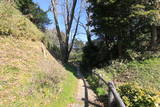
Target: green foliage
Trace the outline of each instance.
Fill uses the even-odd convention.
[[[82,61],[82,57],[83,53],[81,50],[77,51],[75,51],[73,50],[70,55],[69,61],[72,62],[81,62]]]
[[[158,58],[150,58],[152,59],[148,59],[143,61],[137,62],[139,61],[134,61],[127,64],[128,68],[128,69],[125,74],[129,76],[127,77],[129,78],[125,80],[127,81],[134,82],[136,82],[142,86],[142,87],[147,88],[155,88],[156,90],[160,90],[159,83],[160,83],[160,79],[158,75],[160,75],[159,69],[160,59]],[[121,77],[123,75],[125,75],[123,74],[118,75]],[[122,78],[120,79],[124,80],[125,76]]]
[[[132,50],[130,48],[128,51],[127,49],[128,56],[131,60],[135,60],[136,59],[140,56],[140,53]]]
[[[73,49],[74,51],[78,51],[82,49],[84,46],[84,45],[83,41],[76,39],[74,40]]]
[[[102,88],[97,88],[96,91],[97,95],[100,96],[105,95],[106,94],[106,90]]]
[[[5,73],[16,73],[20,71],[20,69],[16,67],[12,66],[7,66],[4,68],[4,72],[2,72],[2,74]]]
[[[87,45],[89,46],[85,46],[83,49],[82,63],[82,66],[85,68],[89,68],[87,69],[94,67],[92,66],[96,66],[97,62],[98,63],[96,59],[97,54],[98,52],[98,48],[96,46],[92,45]]]
[[[151,51],[146,51],[146,52],[140,55],[139,59],[146,60],[144,59],[148,59],[159,58],[160,56],[160,51],[153,51],[155,52]]]
[[[109,51],[105,44],[104,44],[100,42],[101,43],[97,43],[97,45],[89,44],[86,45],[83,49],[82,64],[82,66],[85,70],[85,68],[89,70],[96,67],[102,67],[107,64],[110,59],[111,58],[107,56],[110,56]]]
[[[110,73],[108,72],[113,73],[121,73],[126,71],[127,69],[127,65],[121,61],[121,62],[117,60],[118,61],[114,60],[116,61],[113,60],[111,65],[109,66],[104,67],[105,72]]]
[[[155,51],[157,50],[153,51],[151,51],[139,52],[135,51],[131,49],[128,49],[126,52],[126,58],[132,61],[136,60],[141,61],[148,59],[155,58],[159,58],[160,56],[160,51],[159,50]]]
[[[45,12],[38,6],[39,5],[35,3],[31,0],[15,0],[15,2],[17,9],[21,11],[23,15],[27,16],[28,19],[30,19],[30,21],[34,23],[37,27],[43,31],[45,30],[46,25],[50,24],[50,21],[47,15],[47,12]]]
[[[150,89],[151,88],[156,90],[160,90],[159,84],[160,82],[160,76],[159,78],[160,73],[159,69],[160,69],[159,65],[160,63],[160,59],[158,58],[152,58],[141,61],[136,61],[134,60],[130,62],[124,62],[116,61],[112,61],[112,64],[103,68],[99,69],[96,69],[96,72],[100,74],[104,75],[104,80],[105,78],[108,82],[108,79],[113,79],[118,82],[122,83],[129,82],[134,83],[138,83],[141,87]]]
[[[46,57],[42,51],[42,46],[44,47],[42,43],[38,41],[22,40],[21,40],[11,37],[4,38],[0,37],[0,53],[4,53],[5,54],[1,55],[0,66],[0,92],[1,94],[0,107],[66,107],[66,106],[74,101],[74,96],[76,91],[77,85],[77,80],[75,76],[70,72],[75,72],[74,69],[68,66],[68,70],[67,70],[53,58],[45,48],[44,49],[45,53],[46,51]]]
[[[60,76],[55,75],[55,72],[38,72],[40,73],[36,74],[34,78],[36,79],[32,82],[35,82],[32,84],[37,84],[35,85],[36,87],[39,91],[43,89],[48,88],[55,89],[56,92],[56,88],[58,91],[60,87],[56,87],[58,86],[55,84],[59,84],[61,81],[61,80]]]
[[[59,41],[57,37],[56,32],[55,30],[47,30],[46,32],[45,30],[45,35],[42,40],[42,41],[51,54],[57,59],[60,59],[61,57],[61,55],[59,45]]]
[[[158,105],[160,102],[157,102],[159,97],[160,100],[160,96],[158,95],[155,94],[157,93],[144,89],[141,88],[136,85],[132,84],[124,84],[126,85],[119,86],[119,92],[121,96],[127,107],[158,107]]]
[[[58,97],[51,105],[51,106],[48,107],[64,107],[68,106],[68,104],[75,102],[75,95],[77,87],[77,81],[76,77],[72,74],[72,71],[75,72],[74,68],[70,67],[69,69],[73,70],[70,72],[68,72],[67,77],[63,83],[62,88],[63,86],[63,89],[60,93]]]
[[[99,85],[98,81],[99,81],[97,77],[92,75],[93,76],[89,76],[88,75],[87,80],[91,86],[92,88],[92,89],[96,90],[96,89]]]
[[[87,80],[90,85],[92,89],[98,96],[100,98],[106,95],[107,91],[106,92],[107,89],[105,85],[101,82],[100,81],[98,77],[93,74],[93,75],[88,76],[87,79]]]
[[[121,58],[119,59],[133,59],[137,57],[139,53],[143,53],[148,50],[151,50],[150,45],[151,47],[153,40],[154,42],[153,38],[157,36],[158,39],[154,41],[158,43],[159,37],[159,27],[158,27],[160,24],[159,1],[154,1],[146,0],[144,3],[144,0],[125,0],[121,1],[117,0],[89,0],[87,1],[91,4],[90,5],[87,11],[91,13],[91,19],[89,23],[88,24],[93,27],[92,33],[93,32],[98,37],[97,42],[101,40],[102,45],[106,47],[104,48],[99,48],[99,46],[98,45],[99,52],[97,53],[101,53],[97,59],[104,59],[105,59],[107,54],[108,59],[105,60],[108,64],[109,60]],[[96,64],[99,65],[105,63],[101,60],[101,61]],[[157,32],[157,35],[152,32],[154,32],[153,27],[155,27],[155,32]],[[91,56],[93,53],[90,53]],[[94,53],[98,52],[94,51]]]
[[[1,20],[0,27],[0,35],[11,36],[16,37],[14,38],[24,39],[37,40],[41,40],[44,35],[43,33],[38,30],[36,26],[25,17],[17,10],[12,6],[9,4],[5,2],[1,1],[0,4],[0,22]]]
[[[84,46],[84,45],[83,41],[76,39],[75,39],[72,50],[69,57],[69,61],[72,62],[81,62],[82,60],[83,50],[82,50]]]

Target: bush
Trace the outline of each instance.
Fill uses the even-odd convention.
[[[151,51],[139,52],[129,49],[131,50],[127,50],[126,54],[127,52],[127,57],[126,55],[127,59],[132,60],[140,60],[140,61],[152,58],[159,58],[160,56],[160,50],[159,52],[160,49],[157,48],[157,50]]]
[[[98,88],[97,87],[96,92],[98,95],[98,96],[102,96],[106,94],[106,90],[103,88]]]
[[[115,73],[119,73],[123,72],[127,70],[127,66],[124,62],[120,61],[122,62],[115,60],[113,60],[111,65],[105,67],[104,69],[108,74],[110,72]]]
[[[45,35],[42,39],[43,44],[44,44],[50,53],[57,59],[61,59],[61,54],[60,50],[59,41],[55,30],[46,30]]]
[[[97,58],[98,52],[98,47],[93,45],[86,45],[83,49],[82,63],[82,67],[87,69],[88,67],[88,70],[92,68],[93,67],[97,66],[98,62],[96,58]]]
[[[48,34],[47,36],[46,34],[42,41],[48,50],[56,59],[60,59],[61,57],[60,48],[56,45],[54,44],[53,40],[48,38]]]
[[[87,77],[87,81],[88,81],[91,87],[91,88],[97,90],[95,89],[99,86],[99,82],[97,81],[99,81],[97,77],[92,75],[91,77],[91,75]]]
[[[91,87],[98,96],[99,97],[106,95],[106,85],[104,85],[104,83],[100,81],[98,77],[94,75],[91,75],[87,77],[87,80]]]
[[[119,86],[119,89],[118,90],[121,96],[121,97],[125,103],[127,107],[158,107],[158,102],[160,105],[160,101],[159,103],[158,100],[157,98],[159,98],[160,100],[160,96],[156,95],[156,93],[154,92],[149,91],[145,89],[143,89],[138,86],[134,84],[126,84]]]
[[[2,1],[0,1],[0,22],[1,20],[0,27],[0,35],[11,36],[15,37],[19,39],[24,39],[37,40],[41,40],[43,36],[43,33],[39,31],[37,27],[24,16],[16,9],[14,7],[7,3]]]

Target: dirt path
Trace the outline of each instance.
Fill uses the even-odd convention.
[[[97,102],[97,97],[95,93],[90,89],[88,84],[81,73],[80,72],[79,68],[77,68],[77,75],[79,80],[78,81],[78,88],[77,90],[76,101],[77,99],[76,103],[72,104],[71,104],[67,107],[103,107],[99,105],[97,105],[101,103]]]

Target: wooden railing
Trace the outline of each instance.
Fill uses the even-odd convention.
[[[116,89],[113,82],[107,82],[98,74],[93,71],[92,73],[96,76],[99,78],[97,79],[100,79],[108,88],[108,103],[107,101],[108,106],[106,107],[115,107],[115,104],[118,104],[118,107],[125,107],[125,105],[123,101],[120,96],[116,90]]]

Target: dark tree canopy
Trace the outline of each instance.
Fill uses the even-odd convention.
[[[127,58],[128,54],[128,50],[130,50],[142,53],[149,50],[154,50],[157,46],[159,42],[160,38],[160,29],[159,31],[160,23],[160,2],[157,0],[87,0],[90,4],[88,11],[91,15],[91,20],[88,24],[93,27],[92,33],[93,31],[96,35],[100,39],[94,40],[98,42],[94,43],[98,48],[98,51],[97,60],[100,60],[99,63],[104,62],[108,62],[109,60],[123,58]],[[108,58],[107,60],[106,58],[106,54]],[[85,52],[90,52],[85,50]],[[90,55],[94,53],[90,53],[89,55]],[[84,48],[87,49],[89,48]],[[90,60],[92,59],[91,57]],[[89,61],[92,62],[94,61]]]
[[[15,0],[16,5],[18,9],[22,12],[22,14],[26,15],[37,27],[43,31],[45,30],[46,26],[46,25],[50,24],[50,21],[47,15],[47,12],[46,12],[40,8],[38,4],[35,3],[31,0]]]

